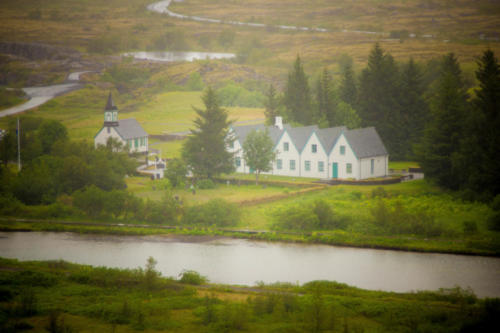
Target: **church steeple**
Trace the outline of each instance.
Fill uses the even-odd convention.
[[[110,91],[108,98],[107,103],[105,107],[104,114],[104,126],[110,127],[114,126],[118,126],[118,109],[114,103],[111,92]]]

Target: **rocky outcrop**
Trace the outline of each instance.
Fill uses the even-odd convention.
[[[6,54],[24,58],[30,60],[65,60],[69,59],[76,61],[80,59],[80,53],[72,49],[57,46],[53,46],[45,44],[37,43],[8,42],[7,42],[0,42],[0,54]]]

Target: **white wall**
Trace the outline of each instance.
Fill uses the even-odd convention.
[[[328,160],[327,153],[324,149],[319,139],[315,133],[313,133],[307,142],[302,151],[301,156],[301,177],[320,178],[328,178]],[[324,166],[322,173],[318,169],[318,165],[321,160]],[[305,167],[306,161],[310,161],[310,171],[306,171]],[[313,153],[312,149],[312,145],[316,145],[317,149],[317,153]]]
[[[328,178],[332,178],[333,163],[337,162],[338,168],[338,179],[359,179],[359,161],[356,156],[354,152],[351,148],[343,134],[341,134],[330,153],[329,157],[328,174]],[[352,173],[347,173],[347,163],[351,163],[352,167]],[[341,145],[345,147],[345,155],[341,155],[340,150]]]
[[[108,131],[108,127],[103,127],[98,133],[94,139],[95,148],[99,145],[106,145],[108,138],[111,137],[116,139],[124,145],[130,147],[130,152],[136,152],[143,153],[148,151],[148,137],[145,137],[145,144],[141,146],[141,141],[138,137],[139,143],[138,141],[139,145],[136,149],[134,139],[130,140],[123,140],[114,127],[109,127],[109,134]],[[132,146],[129,145],[129,141],[132,141]]]
[[[94,139],[95,148],[96,147],[100,145],[106,145],[107,141],[109,137],[116,139],[124,145],[127,144],[122,138],[116,131],[114,127],[108,127],[103,127],[99,132]],[[109,134],[108,132],[108,128],[109,128]]]
[[[376,156],[374,157],[361,159],[361,173],[360,171],[361,179],[365,179],[369,178],[380,177],[388,175],[388,155],[383,156]],[[373,174],[371,171],[371,160],[374,160],[374,167]]]
[[[292,141],[286,129],[283,134],[275,148],[275,152],[277,152],[276,160],[273,164],[273,171],[267,173],[269,174],[298,177],[300,173],[301,169],[299,152]],[[282,169],[280,170],[277,169],[277,162],[278,158],[282,160]],[[290,170],[290,160],[295,160],[295,170]],[[284,151],[284,143],[288,141],[289,151],[287,152]]]

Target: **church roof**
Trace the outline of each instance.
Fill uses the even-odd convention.
[[[111,91],[108,96],[108,98],[107,103],[105,107],[105,111],[116,110],[117,110],[117,108],[112,98],[112,96]]]
[[[125,140],[131,139],[139,137],[143,137],[148,136],[147,132],[143,129],[141,125],[133,118],[129,118],[131,119],[123,119],[118,121],[119,125],[115,127],[115,129],[121,137]]]

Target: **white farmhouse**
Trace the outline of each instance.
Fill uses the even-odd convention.
[[[130,152],[147,153],[148,151],[148,134],[134,118],[128,119],[118,120],[118,110],[112,99],[111,93],[110,92],[104,112],[104,124],[100,131],[94,136],[94,143],[96,147],[100,145],[105,145],[110,137],[115,138],[124,145],[128,146]]]
[[[269,135],[274,143],[274,149],[277,154],[276,159],[273,163],[273,169],[268,174],[298,177],[305,177],[325,179],[351,179],[360,180],[370,178],[388,176],[388,153],[376,130],[372,127],[350,130],[345,127],[338,127],[321,129],[316,126],[298,127],[294,128],[288,125],[282,125],[281,117],[277,117],[275,126],[253,125],[232,127],[231,132],[235,139],[233,146],[228,149],[235,154],[236,171],[242,173],[249,173],[253,172],[246,164],[243,158],[243,151],[242,146],[248,134],[253,130],[268,131]]]

